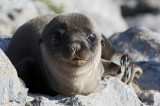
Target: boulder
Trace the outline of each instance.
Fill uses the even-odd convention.
[[[26,106],[35,106],[33,105],[40,106],[50,106],[54,105],[59,106],[69,105],[74,106],[147,106],[159,106],[160,104],[160,92],[155,90],[142,90],[142,91],[137,93],[137,95],[125,84],[117,79],[111,76],[106,76],[101,82],[98,87],[96,91],[87,96],[78,95],[70,97],[64,96],[62,95],[58,95],[54,97],[40,94],[29,94],[28,99],[28,103],[27,101]],[[141,65],[140,63],[138,64],[138,63],[136,64]],[[140,84],[141,86],[141,83]]]
[[[141,77],[138,81],[138,82],[140,85],[142,89],[147,90],[156,90],[160,91],[160,62],[150,61],[146,61],[148,62],[137,62],[136,64],[140,66],[141,67],[143,71],[143,75]]]
[[[38,96],[32,101],[27,103],[26,105],[29,106],[35,105],[39,106],[44,104],[51,105],[55,105],[60,106],[64,105],[81,106],[128,106],[126,105],[135,106],[140,106],[144,105],[138,98],[136,94],[130,90],[127,85],[123,83],[119,80],[115,78],[110,76],[106,76],[101,82],[96,91],[87,96],[78,95],[70,97],[68,97],[60,95],[54,97],[44,96]]]
[[[25,0],[0,0],[0,14],[1,12],[0,17],[1,17],[0,20],[0,35],[10,36],[14,35],[13,34],[17,29],[17,28],[29,20],[39,15],[46,13],[55,13],[50,10],[49,9],[46,5],[46,4],[43,3],[39,1]]]
[[[0,59],[1,63],[0,70],[0,105],[7,106],[11,105],[12,106],[19,106],[23,105],[28,106],[60,106],[68,105],[89,106],[104,106],[108,105],[115,106],[143,106],[147,105],[158,106],[160,105],[160,92],[154,90],[160,90],[160,78],[159,80],[160,72],[160,62],[156,62],[151,61],[147,62],[136,62],[136,64],[140,66],[143,70],[143,74],[141,78],[140,78],[138,82],[142,88],[143,90],[142,92],[138,92],[137,94],[131,90],[133,88],[129,88],[129,86],[125,84],[116,78],[115,78],[111,76],[106,76],[100,83],[96,91],[87,96],[78,95],[69,97],[63,95],[51,96],[46,95],[42,94],[30,94],[32,93],[27,94],[27,88],[25,88],[23,84],[19,78],[18,77],[16,71],[13,66],[5,55],[2,51],[1,48],[0,50]],[[152,34],[151,38],[145,35],[144,38],[146,37],[152,41],[152,37],[159,36],[155,33],[145,28],[140,27],[142,31],[135,33],[135,35],[141,33],[143,36],[143,31],[145,31],[145,34]],[[5,52],[10,41],[10,38],[1,38],[0,41],[0,46]],[[129,38],[125,37],[126,41],[127,42],[123,42],[123,38],[117,40],[122,41],[120,44],[122,43],[127,43]],[[153,44],[155,43],[151,42],[149,43]],[[152,89],[153,90],[148,90],[148,89]],[[128,32],[128,36],[130,35]],[[142,45],[144,44],[146,43],[142,43]]]
[[[7,35],[11,36],[12,32],[13,34],[16,28],[17,30],[17,25],[18,27],[28,20],[32,18],[30,17],[35,17],[37,14],[38,16],[37,11],[33,3],[29,0],[1,0],[0,3],[0,14],[1,12],[0,17],[1,17],[0,20],[0,34],[3,35]]]
[[[4,53],[0,48],[0,105],[6,105],[6,106],[13,103],[14,104],[19,104],[23,105],[26,101],[27,93],[28,89],[26,88],[25,87],[21,80],[18,78],[17,73],[14,67]]]
[[[154,91],[160,89],[159,87],[160,83],[159,76],[160,70],[160,63],[156,62],[137,62],[136,64],[140,66],[143,70],[143,74],[144,73],[138,82],[144,91],[137,93],[137,95],[133,92],[129,86],[118,80],[118,79],[111,76],[106,76],[100,83],[96,91],[87,96],[78,95],[70,97],[64,96],[65,95],[50,96],[42,94],[30,94],[32,93],[27,94],[27,90],[23,85],[23,84],[18,77],[16,71],[3,52],[0,49],[0,61],[2,62],[0,68],[1,66],[0,77],[0,105],[9,106],[9,105],[14,106],[20,106],[25,104],[25,106],[55,106],[53,105],[60,106],[68,105],[89,106],[104,106],[108,105],[115,106],[141,106],[146,105],[159,106],[160,102],[160,94],[158,91]],[[10,40],[10,38],[1,38],[0,41],[0,47],[4,49],[5,51]],[[148,89],[155,89],[153,90],[146,90]]]
[[[144,27],[132,27],[130,28],[124,32],[113,34],[109,39],[113,45],[116,49],[117,51],[127,53],[133,62],[134,61],[160,61],[160,48],[159,50],[160,44],[160,37],[159,33],[154,32],[149,29],[148,29]]]
[[[160,92],[153,90],[145,90],[139,93],[137,93],[138,96],[141,101],[147,105],[152,106],[160,106]]]

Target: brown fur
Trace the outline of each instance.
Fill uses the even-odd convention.
[[[105,61],[110,59],[116,52],[114,48],[110,43],[98,29],[97,25],[94,22],[84,15],[79,13],[64,13],[66,14],[54,15],[46,15],[35,18],[21,26],[16,32],[13,37],[10,43],[7,53],[8,56],[17,69],[19,77],[23,79],[30,92],[46,93],[52,95],[59,93],[67,95],[74,95],[78,94],[83,95],[87,95],[94,91],[102,77],[103,74],[117,76],[121,67],[110,61]],[[88,41],[88,35],[92,34],[92,36],[96,36],[95,42]],[[56,34],[63,38],[54,38]],[[54,39],[61,39],[59,42]],[[100,59],[103,57],[104,61]]]

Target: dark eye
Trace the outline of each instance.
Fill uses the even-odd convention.
[[[90,34],[88,38],[91,42],[94,42],[95,40],[95,35],[94,34]]]
[[[51,41],[53,45],[59,45],[62,38],[61,34],[59,33],[54,33],[51,38]]]
[[[90,34],[88,37],[88,39],[91,44],[95,44],[96,36],[94,34]]]

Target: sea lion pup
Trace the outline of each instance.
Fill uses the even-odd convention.
[[[28,88],[29,88],[30,92],[34,92],[43,93],[51,95],[58,93],[70,96],[78,94],[83,95],[87,95],[94,91],[96,88],[103,75],[112,75],[117,77],[120,79],[125,79],[125,84],[131,79],[131,84],[137,70],[131,73],[131,71],[126,68],[131,67],[132,69],[131,63],[126,55],[121,54],[115,55],[117,54],[114,48],[106,38],[102,35],[94,21],[90,19],[84,15],[79,13],[65,13],[58,15],[47,15],[41,16],[31,20],[20,27],[15,33],[12,39],[8,48],[7,54],[10,59],[15,66],[18,72],[19,77],[22,78]],[[117,58],[116,56],[120,57],[118,65],[110,61],[111,56],[113,61]],[[124,74],[128,72],[130,74]],[[132,80],[130,76],[133,76]]]

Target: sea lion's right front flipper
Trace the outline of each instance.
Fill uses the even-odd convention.
[[[121,70],[121,67],[120,66],[116,64],[111,61],[103,59],[101,59],[102,65],[103,63],[104,72],[103,76],[109,75],[114,76],[118,76]],[[120,80],[121,80],[121,79],[120,78]]]

